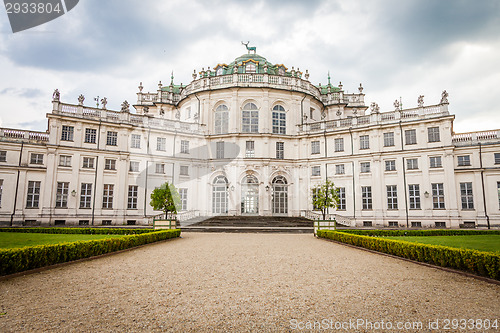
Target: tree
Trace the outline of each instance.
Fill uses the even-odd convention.
[[[337,208],[339,202],[339,198],[338,191],[333,182],[326,180],[324,184],[319,185],[313,188],[312,200],[313,206],[315,210],[320,210],[323,216],[323,220],[325,220],[328,208]]]
[[[165,218],[168,218],[168,214],[177,214],[177,209],[180,205],[180,196],[174,185],[167,182],[157,188],[155,188],[151,194],[151,200],[150,204],[154,210],[160,210],[165,212]]]

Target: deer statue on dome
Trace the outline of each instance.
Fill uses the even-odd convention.
[[[243,40],[241,43],[246,46],[248,53],[249,54],[250,54],[252,50],[254,55],[255,53],[256,55],[256,47],[250,47],[248,46],[249,42],[249,40],[247,43],[243,43]]]

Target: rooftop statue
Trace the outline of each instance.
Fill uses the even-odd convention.
[[[121,111],[124,112],[129,112],[130,110],[130,104],[125,100],[121,105]]]
[[[445,89],[442,93],[441,97],[442,97],[440,102],[441,104],[445,104],[449,103],[448,101],[448,97],[449,95]]]
[[[55,89],[53,95],[53,101],[55,101],[59,102],[60,100],[60,93],[58,89]]]
[[[251,52],[252,50],[255,55],[256,53],[256,47],[250,47],[248,46],[249,42],[249,40],[246,44],[242,42],[241,43],[246,46],[248,53],[249,55]]]
[[[417,103],[418,101],[418,106],[421,107],[425,106],[424,105],[424,95],[420,95],[418,98]]]

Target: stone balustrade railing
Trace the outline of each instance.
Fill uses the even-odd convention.
[[[303,210],[300,212],[302,217],[316,221],[319,221],[319,226],[322,227],[330,227],[328,226],[334,227],[333,223],[329,223],[327,222],[336,220],[338,224],[344,226],[355,226],[355,222],[349,217],[334,213],[330,214],[326,214],[325,220],[323,219],[323,215],[318,212],[307,210]],[[318,225],[315,221],[315,228]]]
[[[479,143],[498,142],[500,141],[500,130],[491,130],[489,131],[483,131],[464,133],[457,133],[452,136],[452,141],[455,146],[461,146],[474,145]]]
[[[25,141],[42,142],[49,142],[49,133],[41,132],[22,130],[4,128],[0,128],[0,138],[13,139],[17,139]]]
[[[338,92],[330,92],[326,94],[321,94],[320,89],[312,84],[308,81],[298,77],[291,77],[276,75],[254,73],[250,74],[244,74],[238,73],[212,77],[203,77],[193,81],[186,86],[181,88],[180,94],[176,94],[170,91],[159,91],[155,93],[144,93],[140,92],[138,95],[138,104],[150,104],[158,102],[175,104],[189,95],[195,93],[207,90],[227,88],[230,87],[266,87],[304,92],[313,96],[327,105],[350,103],[357,106],[364,106],[364,94],[346,94],[342,91]]]
[[[200,124],[196,123],[191,123],[178,121],[167,119],[152,117],[146,115],[132,114],[129,112],[121,112],[84,106],[75,105],[53,102],[53,114],[67,115],[78,118],[98,120],[115,123],[123,123],[130,124],[135,126],[148,127],[167,130],[174,130],[179,132],[183,132],[196,134],[197,133],[201,134]]]
[[[448,104],[438,104],[440,105],[435,105],[397,111],[379,113],[375,113],[363,116],[325,121],[303,124],[298,125],[300,133],[328,132],[342,129],[362,127],[387,123],[411,121],[419,119],[424,119],[449,115],[448,108]]]

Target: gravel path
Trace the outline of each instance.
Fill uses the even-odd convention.
[[[343,331],[358,332],[385,332],[381,325],[393,325],[394,331],[427,331],[428,321],[438,319],[441,332],[444,319],[500,319],[500,286],[471,278],[340,245],[301,234],[242,234],[184,233],[182,239],[177,239],[98,259],[73,264],[0,282],[0,314],[0,332],[39,331],[65,332],[140,331],[205,332],[290,331],[324,319],[333,320],[320,322],[323,329],[344,323],[361,324],[360,320],[365,320],[365,324]],[[422,322],[424,330],[396,329],[395,324],[408,322]],[[371,322],[378,331],[367,328],[367,320]]]

